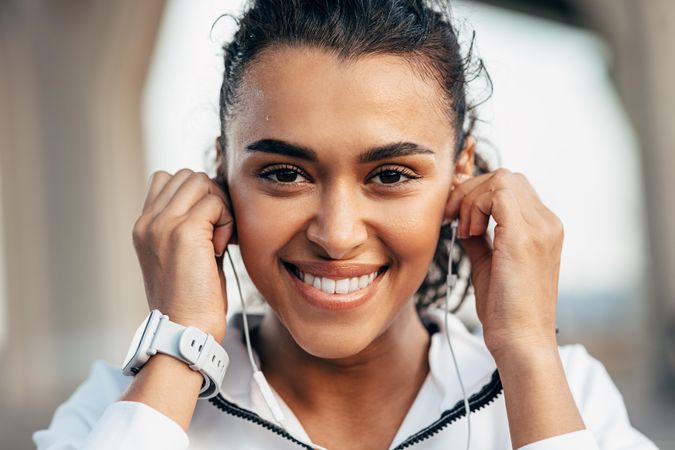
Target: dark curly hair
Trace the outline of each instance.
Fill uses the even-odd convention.
[[[393,54],[404,58],[421,75],[438,83],[446,94],[441,100],[448,118],[457,136],[454,157],[456,161],[467,137],[473,133],[477,118],[475,108],[492,95],[492,83],[481,59],[474,55],[475,31],[471,36],[467,54],[462,56],[457,28],[453,25],[450,4],[439,0],[252,0],[245,3],[241,17],[227,16],[235,20],[238,27],[232,39],[224,45],[224,71],[219,103],[221,130],[218,141],[221,163],[217,168],[216,180],[223,188],[227,185],[225,177],[226,126],[239,101],[241,83],[247,68],[263,51],[282,46],[307,46],[321,48],[342,61],[351,61],[363,56],[379,54]],[[438,244],[426,278],[417,290],[416,301],[418,311],[425,309],[444,297],[450,238],[450,225],[444,225],[441,230]],[[471,288],[471,271],[458,269],[469,266],[468,259],[460,243],[456,242],[453,251],[453,266],[459,273],[459,302],[454,308],[453,312],[458,310]],[[487,94],[482,101],[471,104],[467,99],[467,84],[481,76],[486,81]],[[474,176],[492,170],[479,145],[475,155]]]

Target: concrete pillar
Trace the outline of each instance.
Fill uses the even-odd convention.
[[[575,0],[580,10],[584,12],[591,28],[597,29],[605,38],[614,52],[613,75],[627,111],[633,121],[642,146],[642,165],[646,196],[648,259],[645,299],[652,299],[649,309],[650,325],[646,338],[649,346],[646,350],[650,353],[660,386],[675,395],[675,276],[675,234],[672,230],[675,222],[675,209],[673,177],[675,170],[675,85],[672,81],[672,75],[675,71],[675,3],[671,0],[655,0],[647,2],[636,2],[632,0]],[[629,240],[635,236],[625,236]]]
[[[131,241],[131,228],[140,210],[145,189],[140,112],[141,93],[164,4],[163,0],[77,1],[62,2],[9,0],[0,2],[0,184],[6,276],[5,298],[11,319],[0,354],[4,369],[0,392],[0,436],[21,436],[21,442],[4,442],[10,448],[30,448],[29,431],[45,426],[55,407],[83,380],[93,359],[104,358],[119,364],[129,343],[130,336],[147,309],[142,279]]]

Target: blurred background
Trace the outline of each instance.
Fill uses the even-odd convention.
[[[148,176],[157,169],[173,172],[182,167],[211,171],[218,126],[218,92],[222,75],[222,42],[232,36],[235,22],[219,15],[240,12],[242,0],[53,1],[0,0],[0,358],[4,371],[0,379],[0,449],[32,449],[31,432],[47,426],[54,411],[84,379],[95,358],[121,364],[135,328],[147,312],[142,279],[131,241],[131,230],[141,208]],[[671,175],[675,170],[675,84],[670,81],[675,70],[675,3],[671,0],[475,0],[455,3],[456,21],[466,43],[475,29],[477,49],[494,81],[494,96],[480,107],[479,144],[500,165],[525,174],[544,202],[565,224],[565,240],[561,265],[558,317],[560,344],[581,343],[604,364],[622,392],[633,424],[665,450],[675,448],[675,257],[675,192]],[[485,96],[485,86],[478,83],[470,92],[478,101]]]

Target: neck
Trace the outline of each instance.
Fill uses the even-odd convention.
[[[376,411],[382,412],[381,406],[384,402],[391,403],[392,391],[401,402],[400,409],[406,413],[428,373],[428,355],[429,337],[411,301],[398,316],[387,330],[379,336],[363,351],[347,358],[330,360],[318,358],[305,352],[296,342],[274,314],[267,314],[260,327],[256,344],[266,378],[289,406],[297,413],[305,412],[311,416],[331,414],[358,420],[353,411],[362,411],[364,416]]]

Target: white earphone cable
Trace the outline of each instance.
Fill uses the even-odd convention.
[[[272,414],[275,419],[284,430],[285,428],[283,414],[274,396],[270,387],[261,371],[258,368],[253,357],[248,325],[246,306],[244,301],[238,276],[231,256],[228,250],[225,250],[234,275],[241,304],[245,337],[248,355],[254,374],[254,378],[260,389],[264,399]],[[451,291],[454,287],[457,281],[457,275],[452,272],[452,255],[459,220],[455,219],[451,224],[451,240],[449,248],[448,265],[448,277],[447,275],[444,315],[445,336],[449,347],[459,384],[462,392],[467,422],[467,442],[466,449],[470,450],[471,436],[471,432],[470,407],[459,369],[457,361],[451,341],[450,332],[448,324],[449,306],[449,299]],[[311,444],[314,448],[323,449],[319,445]]]
[[[252,348],[251,344],[247,316],[246,305],[244,301],[239,279],[229,250],[225,250],[234,275],[241,305],[245,338],[248,355],[253,371],[253,376],[254,380],[258,386],[265,402],[278,425],[288,433],[292,435],[285,427],[283,413],[275,397],[271,388],[265,378],[262,372],[257,366],[253,357]],[[328,450],[316,444],[310,441],[309,445],[318,450]]]
[[[452,272],[452,254],[454,249],[454,245],[458,224],[458,218],[451,223],[451,240],[449,248],[448,265],[448,273],[446,287],[444,314],[445,335],[449,347],[459,383],[463,396],[467,422],[467,442],[466,449],[470,450],[471,438],[471,424],[470,415],[471,413],[467,395],[463,383],[454,351],[451,341],[448,323],[449,307],[449,299],[451,291],[454,287],[457,281],[457,275]]]
[[[250,341],[249,329],[248,325],[247,316],[246,306],[243,297],[239,279],[231,256],[228,248],[226,251],[231,268],[235,277],[236,284],[240,300],[242,312],[244,328],[244,331],[248,355],[250,362],[254,372],[259,371],[253,357]]]

